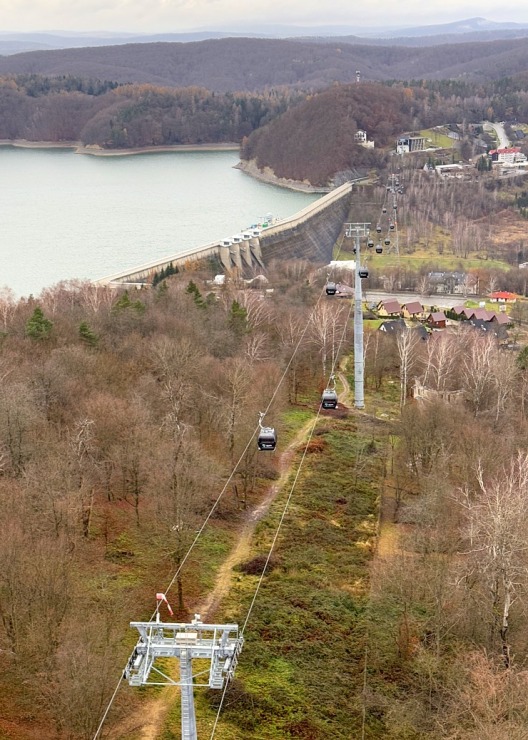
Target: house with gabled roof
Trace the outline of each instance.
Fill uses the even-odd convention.
[[[379,325],[379,331],[389,334],[393,334],[402,331],[407,330],[407,327],[403,318],[398,319],[385,321]]]
[[[490,322],[495,323],[499,325],[506,326],[513,323],[512,319],[508,314],[504,313],[493,313],[493,315],[490,319]]]
[[[379,326],[379,330],[387,334],[397,334],[404,331],[412,331],[417,337],[423,341],[426,341],[429,337],[429,332],[423,324],[416,324],[408,325],[403,318],[400,318],[395,320],[389,320],[384,322]]]
[[[446,328],[446,317],[443,311],[436,311],[428,314],[426,321],[431,328],[442,329]]]
[[[478,320],[489,321],[493,315],[493,312],[488,311],[484,308],[476,308],[471,310],[471,315],[469,316],[470,320],[474,319]]]
[[[377,311],[380,317],[394,316],[399,316],[401,312],[401,306],[399,302],[395,299],[390,299],[388,300],[380,301],[377,306]]]
[[[407,303],[401,305],[401,312],[404,318],[411,319],[409,318],[417,319],[422,318],[424,313],[424,308],[419,301],[411,301]]]
[[[483,319],[472,319],[469,323],[474,329],[494,335],[497,339],[502,340],[507,339],[508,333],[506,325],[502,325],[492,321],[487,321]]]

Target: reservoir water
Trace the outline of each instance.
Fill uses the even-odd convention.
[[[238,161],[238,152],[185,151],[113,157],[98,157],[75,154],[72,150],[26,149],[0,146],[0,287],[8,285],[19,296],[38,295],[43,288],[68,279],[94,279],[233,235],[269,213],[286,218],[321,196],[295,192],[257,181],[234,168]]]

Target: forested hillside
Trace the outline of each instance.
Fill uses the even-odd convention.
[[[349,302],[324,296],[325,271],[301,262],[270,266],[268,277],[275,292],[207,286],[208,273],[174,275],[149,291],[117,293],[84,283],[58,286],[27,302],[14,302],[5,290],[1,293],[0,482],[0,644],[3,660],[0,730],[7,738],[92,738],[135,641],[127,622],[151,615],[154,595],[168,583],[220,491],[226,490],[169,598],[179,618],[187,620],[214,584],[216,570],[237,541],[238,533],[278,476],[279,457],[246,445],[257,426],[258,413],[275,397],[266,420],[279,430],[279,452],[283,452],[300,424],[313,420],[337,350],[349,354],[350,338],[336,340],[351,323]],[[367,416],[342,407],[321,417],[308,446],[298,488],[248,627],[246,645],[218,727],[219,740],[257,738],[265,725],[271,737],[304,736],[324,740],[331,732],[380,740],[462,738],[522,738],[526,727],[524,654],[527,624],[522,605],[528,586],[525,535],[528,524],[526,469],[526,356],[500,350],[493,337],[465,325],[456,333],[435,333],[426,341],[365,330]],[[277,509],[260,529],[217,616],[242,623],[278,519]],[[121,688],[104,729],[123,739],[147,717],[152,693]],[[437,404],[397,403],[410,392],[415,377],[439,394]],[[218,707],[219,692],[197,692],[199,722],[209,727]],[[373,565],[378,501],[382,496],[381,535]],[[464,392],[464,405],[442,404],[442,394]],[[166,733],[173,732],[179,719],[170,713]],[[324,680],[320,686],[311,680],[314,667]]]
[[[321,89],[336,82],[348,83],[354,80],[358,68],[366,80],[463,78],[477,81],[494,80],[524,72],[527,66],[528,54],[528,39],[513,39],[476,43],[439,44],[423,48],[343,43],[330,39],[320,43],[303,40],[285,40],[233,38],[187,43],[159,43],[29,52],[0,57],[0,75],[13,74],[71,75],[112,80],[122,83],[148,83],[156,85],[177,87],[196,86],[219,92],[234,90],[254,92],[284,86],[307,90]]]
[[[215,94],[195,87],[182,89],[162,88],[151,85],[118,85],[114,83],[70,77],[52,78],[33,75],[0,78],[0,139],[26,139],[30,141],[78,141],[84,145],[95,144],[107,148],[130,148],[143,146],[224,142],[239,142],[243,137],[281,113],[297,96],[287,93],[251,95],[244,93]]]
[[[384,166],[384,147],[392,147],[395,139],[403,131],[453,122],[477,123],[487,118],[528,120],[528,82],[520,77],[485,83],[474,83],[449,80],[372,83],[333,86],[318,93],[304,93],[286,88],[255,94],[241,92],[215,93],[195,87],[178,89],[149,85],[120,85],[115,82],[69,76],[50,77],[28,74],[0,78],[0,139],[78,143],[105,149],[135,149],[147,146],[236,142],[242,144],[242,157],[287,179],[309,181],[314,185],[326,185],[341,174],[364,172],[373,166]],[[363,129],[375,144],[374,150],[360,147],[353,141],[356,130]]]
[[[178,276],[154,290],[130,296],[87,284],[59,286],[45,291],[38,301],[14,302],[7,290],[1,291],[0,421],[0,652],[2,656],[0,735],[9,737],[14,727],[17,737],[92,737],[114,682],[120,674],[134,638],[127,626],[131,619],[148,617],[156,591],[165,586],[239,457],[239,468],[196,552],[175,588],[173,601],[181,618],[190,616],[197,598],[210,587],[215,568],[229,547],[245,510],[276,476],[274,456],[257,454],[256,442],[244,450],[257,425],[258,414],[269,402],[312,308],[316,288],[305,287],[306,267],[299,267],[293,282],[286,266],[270,276],[278,290],[273,300],[263,300],[260,292],[225,289],[211,294],[199,276]],[[311,329],[266,418],[278,426],[287,400],[317,389],[322,376],[322,339]]]
[[[325,185],[338,173],[348,173],[360,169],[364,171],[371,167],[383,165],[384,159],[383,147],[390,143],[402,131],[410,127],[412,123],[411,106],[412,99],[401,89],[392,89],[385,86],[366,83],[361,85],[335,86],[321,93],[309,97],[306,101],[291,108],[271,124],[256,131],[242,146],[241,155],[244,160],[254,160],[260,169],[270,167],[276,176],[308,181],[314,185]],[[365,149],[354,142],[354,135],[358,129],[366,130],[370,139],[376,140],[377,149]]]

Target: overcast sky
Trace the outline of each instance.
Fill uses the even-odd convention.
[[[200,29],[212,30],[229,28],[259,31],[259,26],[283,24],[304,26],[335,25],[370,27],[383,26],[413,26],[449,22],[477,16],[496,21],[508,21],[528,23],[528,4],[523,0],[506,0],[505,5],[500,5],[494,0],[442,0],[394,2],[394,0],[370,0],[364,3],[351,0],[221,0],[0,0],[0,31],[27,31],[50,30],[87,31],[178,32]]]

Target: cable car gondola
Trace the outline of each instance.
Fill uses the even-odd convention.
[[[329,281],[326,285],[325,290],[327,295],[335,295],[337,290],[337,287],[335,282]]]
[[[384,241],[385,246],[389,246],[390,244],[390,240],[387,236]]]
[[[258,437],[258,446],[259,450],[264,451],[272,451],[275,449],[277,441],[277,436],[274,428],[270,427],[261,427]]]
[[[358,272],[359,276],[361,279],[365,279],[368,278],[369,273],[367,268],[363,266],[360,266]]]
[[[395,224],[391,222],[389,225],[389,229],[392,230],[396,229],[395,228]]]
[[[383,250],[381,244],[377,244],[376,249],[375,247],[375,252],[378,254],[382,254]]]
[[[338,399],[337,392],[332,388],[327,388],[322,392],[321,404],[322,408],[327,409],[333,409],[337,408],[338,403]]]
[[[277,442],[277,436],[274,428],[265,426],[263,426],[262,422],[266,413],[260,412],[259,419],[259,428],[260,426],[257,443],[260,451],[272,451],[275,449]]]
[[[374,241],[371,239],[370,238],[367,242],[367,247],[369,248],[373,248],[374,246]]]
[[[376,232],[379,234],[381,233],[382,229],[380,224],[377,224],[376,228]]]
[[[387,213],[387,211],[386,207],[383,207],[382,209],[382,213],[385,214]]]

